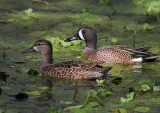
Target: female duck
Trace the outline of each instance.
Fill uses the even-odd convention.
[[[99,65],[96,63],[90,63],[83,61],[77,61],[75,60],[62,62],[60,63],[52,64],[52,46],[51,42],[50,42],[46,40],[41,39],[41,40],[36,41],[34,45],[30,48],[22,52],[23,53],[36,52],[40,52],[42,55],[42,62],[40,66],[40,69],[41,73],[46,75],[63,78],[74,79],[94,79],[98,78],[102,76],[104,72],[108,72],[112,67],[103,67]]]
[[[96,47],[97,41],[97,35],[95,31],[91,28],[88,28],[86,27],[79,30],[78,31],[74,36],[66,39],[65,41],[80,40],[84,40],[86,44],[86,46],[83,52],[85,58],[91,61],[97,62],[114,63],[121,63],[126,64],[135,63],[139,63],[143,62],[152,61],[156,60],[160,55],[151,53],[152,52],[146,52],[147,50],[151,48],[152,47],[136,48],[132,48],[124,46],[119,45],[107,46],[106,46],[99,48]]]

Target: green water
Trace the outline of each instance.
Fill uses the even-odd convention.
[[[97,31],[98,37],[98,47],[115,44],[127,45],[127,46],[132,47],[133,43],[133,30],[135,26],[138,9],[139,7],[133,5],[130,0],[114,0],[113,6],[99,5],[97,0],[59,0],[49,0],[48,3],[54,3],[57,7],[46,5],[42,3],[22,0],[0,0],[0,7],[11,9],[10,10],[0,9],[0,72],[5,72],[5,74],[10,76],[6,78],[6,82],[0,80],[0,113],[1,113],[1,110],[7,113],[44,113],[53,108],[61,110],[61,112],[76,113],[86,112],[109,113],[119,113],[118,109],[121,108],[125,109],[129,113],[139,113],[133,109],[140,107],[146,107],[150,108],[149,113],[159,113],[160,99],[160,92],[149,91],[144,93],[135,90],[135,95],[134,99],[130,101],[131,105],[121,103],[120,98],[122,97],[126,98],[126,94],[130,92],[131,89],[139,84],[139,81],[148,79],[156,82],[159,87],[160,85],[160,65],[159,61],[150,63],[137,64],[143,67],[138,69],[131,66],[112,65],[115,67],[106,76],[106,85],[103,87],[96,87],[96,81],[79,81],[51,78],[40,75],[31,75],[27,74],[30,69],[38,70],[41,59],[41,55],[32,53],[30,54],[21,54],[22,51],[32,46],[32,44],[37,40],[49,36],[63,40],[74,35],[80,27],[92,27]],[[160,23],[156,21],[153,21],[148,24],[156,26],[152,31],[145,31],[143,27],[144,23],[147,23],[147,19],[144,14],[144,10],[143,8],[139,19],[139,23],[137,26],[136,47],[152,46],[153,48],[149,51],[160,54],[160,34]],[[54,62],[60,62],[68,60],[85,60],[81,58],[83,49],[85,47],[85,43],[83,41],[80,45],[76,45],[69,47],[64,47],[61,45],[53,45],[53,51]],[[112,92],[112,94],[104,98],[102,103],[98,101],[98,105],[92,106],[88,103],[92,102],[97,102],[97,100],[89,100],[87,104],[83,107],[78,109],[63,110],[68,107],[82,105],[87,96],[87,91],[94,90],[96,91],[101,88],[106,89]],[[25,100],[20,101],[14,96],[19,93],[28,93],[28,98]],[[112,82],[113,78],[121,77],[122,81],[117,85]],[[33,8],[33,12],[27,14],[23,11],[29,8]],[[114,43],[112,41],[113,38],[117,38],[118,42]],[[110,16],[112,17],[106,16],[113,12],[114,9],[115,13]],[[122,29],[127,25],[127,30]],[[18,11],[16,13],[12,10]],[[31,94],[26,92],[33,92]]]

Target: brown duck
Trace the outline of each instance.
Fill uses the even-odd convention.
[[[25,49],[22,53],[36,52],[40,52],[42,55],[42,62],[40,66],[40,70],[42,74],[48,75],[50,76],[62,78],[75,79],[94,79],[98,78],[102,76],[104,72],[108,72],[112,67],[103,67],[99,65],[97,64],[99,63],[89,63],[85,61],[81,61],[75,60],[62,62],[60,63],[52,64],[52,46],[51,42],[50,42],[46,40],[42,39],[37,41],[36,41],[34,45],[30,48],[26,50]]]
[[[120,64],[120,63],[127,64],[135,63],[148,62],[156,60],[160,55],[149,52],[145,52],[151,48],[152,47],[136,48],[132,48],[125,46],[118,45],[114,45],[106,46],[99,48],[96,47],[97,41],[97,35],[95,31],[91,28],[85,27],[86,28],[79,29],[77,33],[72,37],[66,39],[65,41],[80,40],[84,40],[86,44],[86,46],[83,52],[84,53],[84,57],[89,60],[95,62],[96,62],[115,63]]]

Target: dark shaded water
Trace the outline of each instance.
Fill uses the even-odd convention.
[[[0,72],[6,73],[0,76],[7,76],[5,80],[0,80],[0,111],[3,110],[8,113],[12,112],[29,113],[34,112],[41,113],[45,112],[50,108],[61,108],[62,112],[75,112],[71,110],[63,111],[64,108],[71,106],[81,105],[84,98],[85,100],[87,91],[92,89],[95,90],[101,89],[101,87],[96,87],[96,81],[79,81],[67,80],[45,77],[47,76],[33,75],[27,74],[29,69],[34,69],[38,70],[41,59],[40,54],[21,54],[21,51],[29,47],[38,39],[44,38],[46,36],[63,39],[72,36],[80,27],[84,27],[86,26],[94,28],[98,34],[98,46],[100,47],[105,45],[118,44],[126,45],[132,47],[133,43],[133,30],[135,26],[138,7],[134,6],[129,0],[114,0],[113,6],[97,5],[99,0],[89,0],[85,1],[73,0],[51,0],[47,2],[56,4],[57,7],[51,7],[42,3],[32,2],[33,1],[9,0],[0,0],[0,6],[6,8],[13,10],[0,9]],[[104,99],[103,105],[101,105],[97,108],[93,108],[87,109],[85,106],[83,112],[113,112],[120,108],[124,108],[130,113],[135,112],[134,109],[141,106],[150,108],[152,113],[158,113],[160,109],[159,107],[160,103],[160,93],[151,91],[144,94],[138,92],[135,97],[131,102],[136,105],[127,107],[121,103],[120,98],[125,97],[130,90],[137,85],[140,80],[149,79],[153,81],[157,81],[157,85],[160,85],[159,81],[160,75],[160,63],[158,62],[138,64],[143,68],[138,69],[130,66],[113,65],[114,67],[107,76],[107,84],[104,89],[109,89],[112,93],[112,94]],[[149,32],[144,31],[143,24],[147,22],[146,18],[142,13],[140,17],[140,22],[137,27],[136,47],[152,46],[151,52],[160,53],[160,39],[159,22],[151,22],[150,24],[154,25],[157,27]],[[82,51],[85,45],[83,41],[82,44],[73,46],[66,48],[61,45],[54,45],[53,51],[54,62],[59,62],[67,60],[77,59],[85,60],[79,56],[82,56]],[[122,77],[122,82],[116,86],[112,81],[115,77]],[[28,93],[28,98],[26,97],[21,100],[15,96],[20,93]],[[33,12],[26,15],[23,11],[29,8],[33,8]],[[111,14],[113,8],[116,12],[110,17],[106,16]],[[113,43],[112,39],[116,38],[119,42]],[[126,24],[128,30],[124,31],[123,28]],[[71,104],[66,104],[66,102],[71,102]],[[19,13],[12,11],[17,10]],[[81,10],[86,9],[86,12]]]

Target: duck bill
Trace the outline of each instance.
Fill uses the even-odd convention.
[[[31,48],[27,49],[21,52],[24,53],[36,52],[33,48],[32,46]]]
[[[79,40],[79,38],[78,38],[74,36],[75,37],[71,37],[64,40],[65,42],[69,42],[75,40]]]

